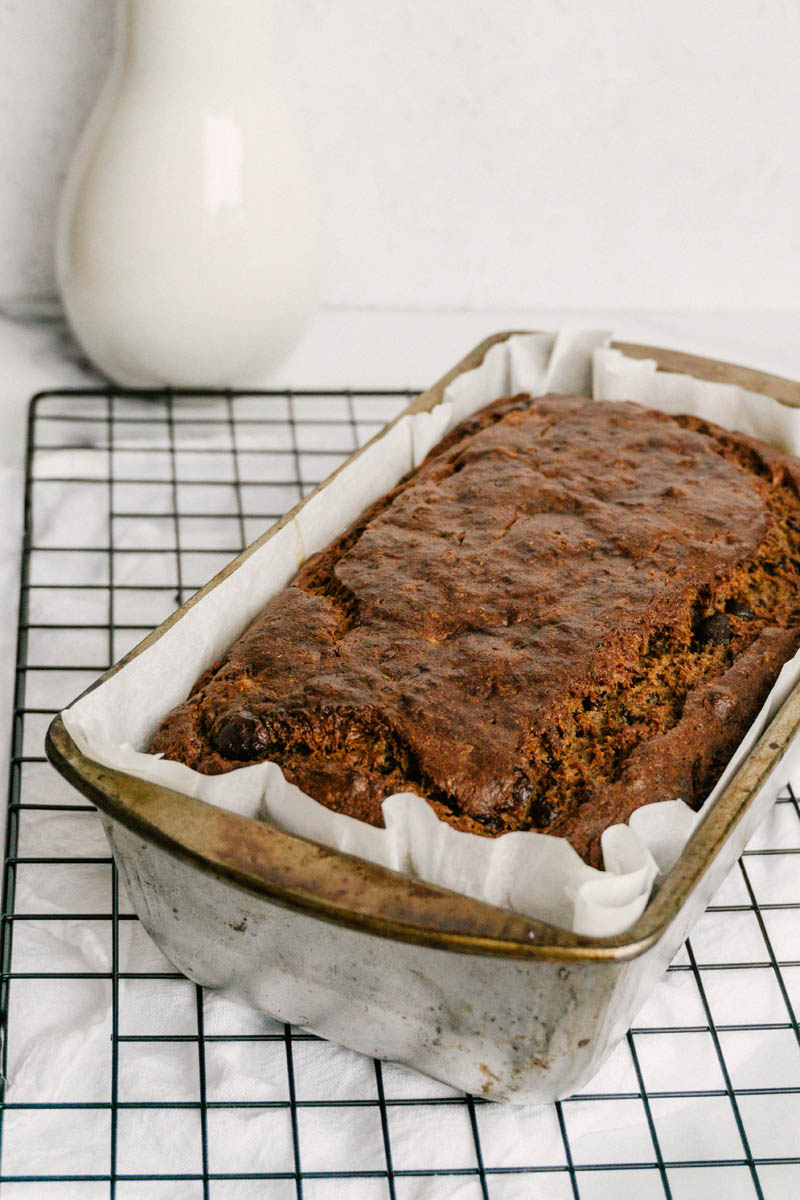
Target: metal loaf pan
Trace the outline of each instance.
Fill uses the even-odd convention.
[[[700,826],[637,922],[623,935],[601,939],[583,937],[453,893],[92,762],[79,751],[58,716],[48,731],[47,752],[54,766],[99,809],[114,856],[144,926],[172,962],[190,978],[260,1010],[370,1055],[401,1062],[467,1091],[518,1102],[544,1102],[570,1094],[589,1080],[620,1038],[770,806],[784,778],[776,768],[800,726],[800,686],[788,699]],[[616,343],[628,356],[655,358],[660,368],[739,385],[796,406],[800,403],[800,384],[745,368],[657,348]],[[478,365],[491,345],[511,335],[502,332],[484,341],[442,379],[410,405],[406,413],[433,409],[453,377]],[[247,550],[105,675],[103,680],[149,646],[243,562]],[[253,545],[261,545],[303,507],[302,503]]]

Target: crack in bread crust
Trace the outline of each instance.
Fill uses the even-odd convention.
[[[633,405],[562,396],[515,396],[489,405],[448,434],[423,462],[326,549],[312,558],[156,732],[150,749],[214,774],[269,757],[295,783],[326,806],[382,825],[381,800],[397,791],[416,791],[454,826],[489,836],[515,829],[537,829],[567,837],[588,862],[600,862],[599,834],[643,803],[678,796],[699,806],[757,712],[783,663],[800,645],[800,463],[761,443],[690,417],[672,417]]]

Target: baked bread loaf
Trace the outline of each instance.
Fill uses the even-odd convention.
[[[328,548],[312,557],[156,731],[150,749],[211,775],[267,758],[278,763],[289,780],[327,807],[381,826],[383,798],[400,790],[418,793],[450,824],[485,836],[531,829],[565,837],[588,862],[600,865],[600,833],[645,803],[679,797],[699,807],[754,718],[784,663],[800,645],[800,462],[760,442],[689,416],[669,416],[630,403],[522,395],[493,402],[450,433],[423,462]]]

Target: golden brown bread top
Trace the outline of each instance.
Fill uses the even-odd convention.
[[[160,728],[150,748],[214,774],[266,757],[278,762],[290,780],[329,807],[381,824],[381,800],[395,791],[418,791],[451,823],[486,834],[527,827],[564,834],[596,862],[598,833],[641,803],[679,793],[690,802],[702,799],[800,636],[797,462],[760,443],[689,418],[674,418],[633,405],[565,396],[497,400],[452,432],[411,475],[328,548],[308,561],[292,584],[274,597],[219,664]],[[698,720],[709,687],[733,690],[724,719]],[[747,672],[735,668],[746,653]]]

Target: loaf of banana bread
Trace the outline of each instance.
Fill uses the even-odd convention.
[[[698,808],[760,708],[782,665],[800,645],[800,462],[760,442],[688,416],[670,416],[631,404],[557,395],[519,396],[493,402],[453,430],[421,464],[324,551],[313,556],[157,730],[149,749],[212,775],[265,759],[277,762],[289,780],[327,807],[381,826],[381,800],[395,792],[414,791],[455,827],[491,837],[510,830],[535,830],[565,837],[588,862],[600,864],[600,833],[648,802],[679,797]]]

